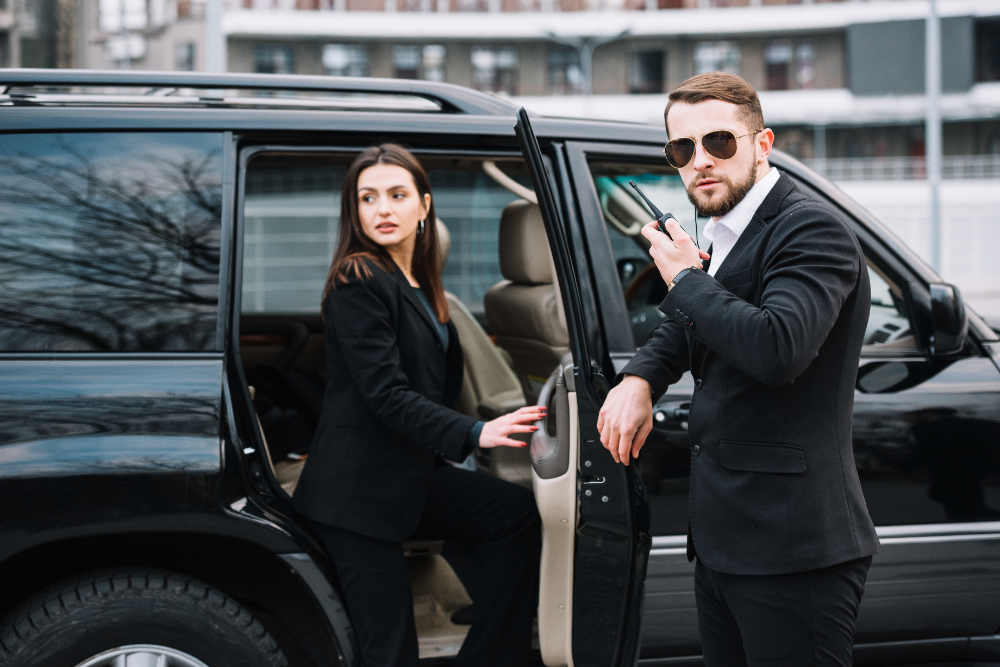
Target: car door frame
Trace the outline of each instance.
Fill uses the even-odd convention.
[[[584,318],[582,292],[592,290],[593,269],[575,205],[578,200],[569,177],[564,144],[543,133],[543,142],[538,142],[526,110],[520,110],[515,132],[531,176],[559,275],[574,361],[574,378],[577,395],[580,441],[580,465],[576,541],[574,554],[573,619],[573,655],[576,666],[631,667],[639,658],[646,566],[650,547],[648,501],[634,468],[617,465],[601,444],[596,418],[610,384],[604,373],[610,370],[609,355],[602,350],[608,338],[600,339],[601,322],[589,322]],[[600,488],[596,493],[585,485]]]
[[[567,157],[581,210],[582,226],[587,230],[588,244],[596,274],[605,276],[595,289],[600,299],[600,311],[604,317],[603,326],[606,331],[616,329],[620,332],[615,348],[609,342],[610,356],[616,373],[620,372],[637,351],[629,324],[629,317],[619,278],[613,269],[601,272],[597,267],[615,267],[615,260],[599,199],[594,185],[589,163],[591,157],[653,164],[663,160],[662,146],[647,144],[572,141],[566,143]],[[659,613],[674,617],[671,626],[694,605],[693,575],[695,566],[687,561],[687,533],[662,535],[652,533],[647,575],[647,593],[670,601],[670,606],[662,609],[650,607],[644,613]],[[687,374],[668,391],[659,407],[667,402],[672,408],[689,401],[694,390],[693,379]],[[694,648],[685,638],[663,657],[694,656]],[[646,603],[652,604],[652,597]]]

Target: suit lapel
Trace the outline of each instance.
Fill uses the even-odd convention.
[[[440,340],[440,335],[437,328],[437,324],[431,319],[430,314],[417,295],[415,291],[417,289],[410,285],[404,274],[398,267],[394,267],[395,271],[393,274],[394,279],[399,283],[402,293],[416,312],[420,318],[430,329],[433,335],[436,339]]]
[[[714,276],[720,282],[729,275],[738,263],[738,259],[743,252],[750,244],[755,236],[766,227],[773,218],[779,213],[782,201],[794,188],[794,182],[785,174],[781,173],[778,180],[761,204]]]

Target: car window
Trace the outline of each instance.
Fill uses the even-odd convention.
[[[637,347],[641,346],[664,318],[657,307],[665,294],[665,287],[649,258],[648,243],[639,231],[654,217],[628,182],[634,181],[649,199],[663,212],[670,212],[688,233],[701,240],[701,231],[707,219],[697,218],[677,171],[665,164],[641,164],[609,160],[590,160],[589,166],[611,244],[619,279],[624,293],[634,340]]]
[[[244,206],[244,254],[241,310],[245,313],[319,313],[322,290],[338,240],[342,181],[356,154],[322,155],[264,155],[252,159],[247,166]],[[430,179],[437,217],[446,225],[451,238],[450,255],[442,275],[445,289],[454,293],[474,314],[482,315],[484,293],[502,279],[497,244],[500,217],[505,206],[518,198],[484,172],[482,159],[418,156]],[[521,160],[497,161],[503,171],[525,186],[531,183]]]
[[[638,230],[653,217],[629,185],[629,180],[634,181],[661,211],[673,213],[686,231],[701,242],[703,229],[708,220],[697,216],[689,201],[678,172],[668,166],[592,160],[589,164],[611,244],[636,346],[641,347],[664,318],[658,307],[666,293],[665,285],[651,264],[646,242]],[[904,353],[917,350],[917,341],[909,322],[906,302],[901,288],[885,273],[869,260],[868,266],[871,288],[871,311],[864,341],[864,354],[883,354],[888,351]],[[707,250],[710,244],[706,241],[700,245]]]
[[[0,304],[0,351],[204,351],[217,349],[217,336],[222,186],[222,136],[217,133],[66,133],[0,135],[0,262],[0,285],[5,296]]]
[[[340,195],[341,184],[352,156],[264,155],[250,161],[246,172],[243,211],[244,238],[241,310],[246,313],[319,313],[320,299],[339,233]]]
[[[863,354],[882,353],[886,351],[914,351],[918,349],[917,340],[910,322],[905,298],[899,286],[868,257],[867,261],[871,291],[871,309],[864,339]]]

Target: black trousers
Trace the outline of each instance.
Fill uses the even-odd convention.
[[[410,540],[461,540],[475,545],[475,620],[454,664],[461,667],[526,667],[529,663],[534,612],[537,601],[542,526],[533,495],[529,490],[490,476],[442,465],[436,468],[420,522]],[[418,667],[418,645],[414,621],[412,593],[404,555],[400,543],[386,542],[315,522],[312,524],[333,561],[366,667]]]
[[[872,558],[868,557],[817,570],[785,575],[762,576],[730,575],[711,570],[698,561],[695,574],[695,590],[700,635],[706,667],[802,667],[851,666],[853,661],[853,640],[854,626]]]

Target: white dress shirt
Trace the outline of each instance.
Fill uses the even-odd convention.
[[[779,170],[773,166],[765,177],[759,180],[746,195],[730,212],[719,218],[714,218],[704,227],[703,234],[712,244],[712,256],[708,272],[713,278],[751,220],[754,214],[771,190],[779,178]]]

